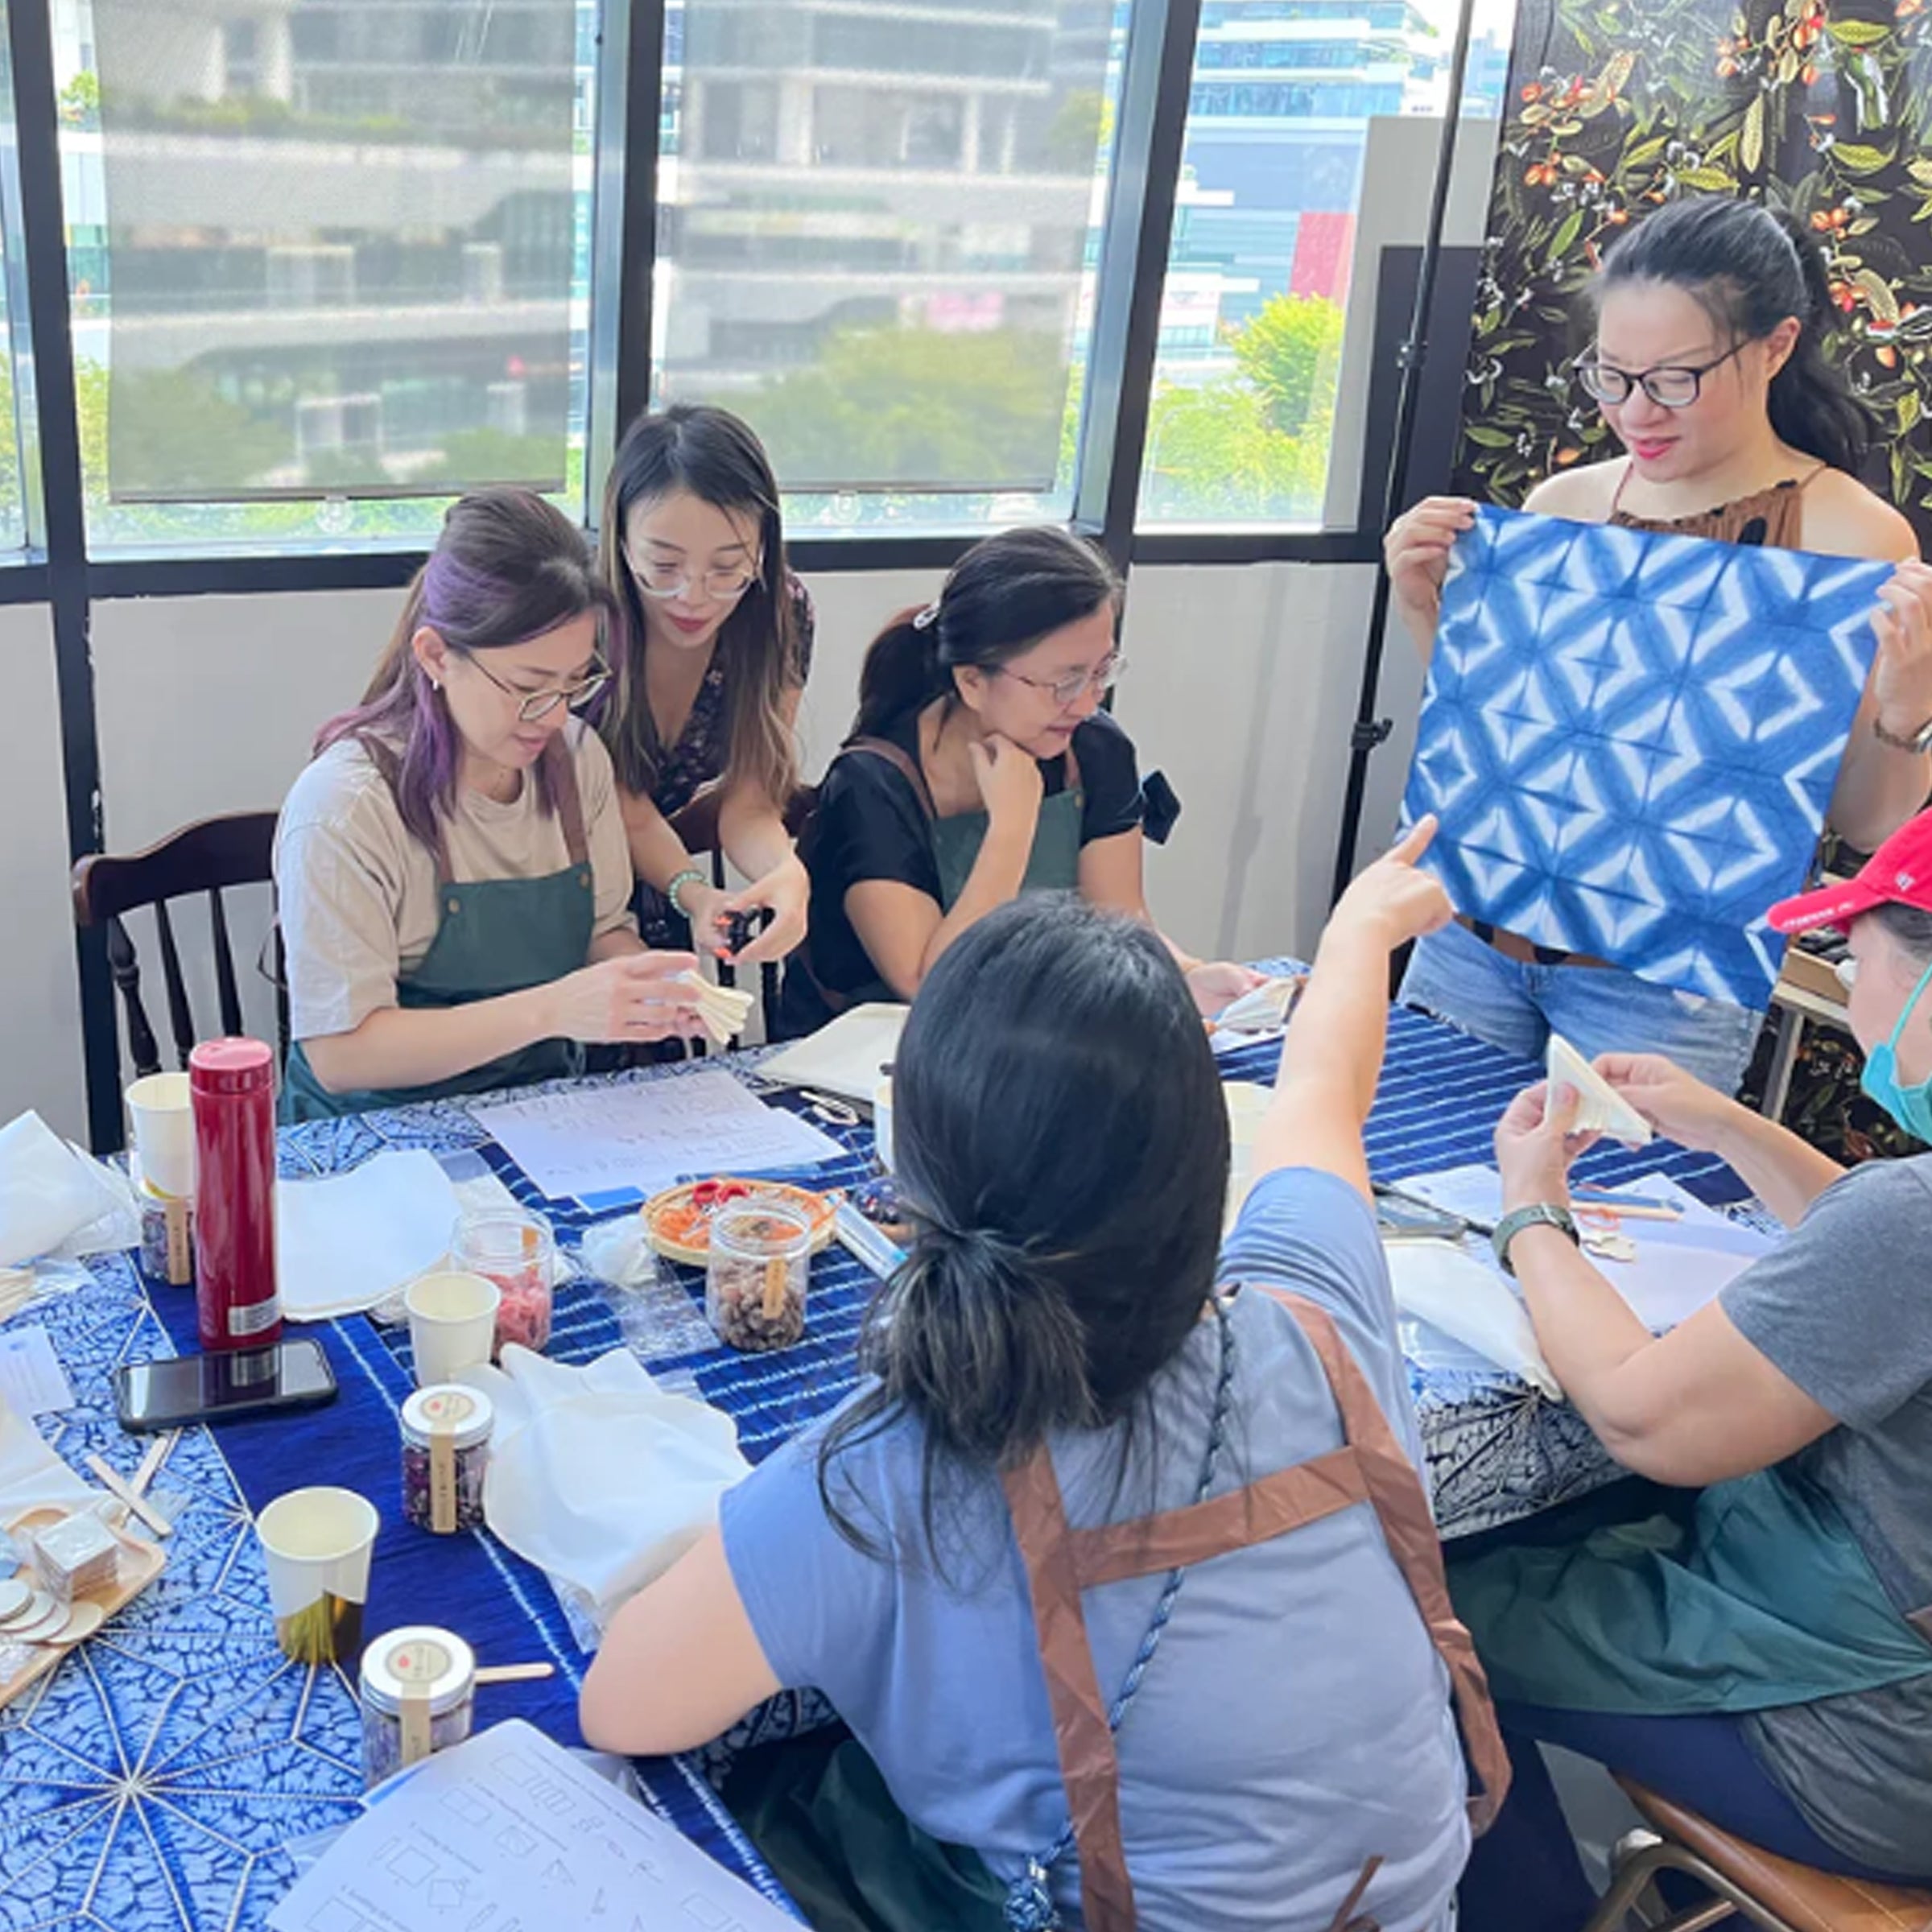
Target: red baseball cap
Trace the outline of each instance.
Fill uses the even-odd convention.
[[[1794,934],[1825,926],[1843,927],[1854,919],[1885,903],[1896,903],[1932,913],[1932,809],[1921,811],[1885,840],[1858,873],[1850,879],[1831,883],[1775,904],[1766,914],[1770,925],[1780,933]]]

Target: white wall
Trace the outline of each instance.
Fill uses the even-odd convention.
[[[1366,566],[1266,565],[1138,568],[1129,590],[1118,711],[1149,766],[1165,769],[1186,807],[1170,845],[1150,852],[1150,897],[1158,919],[1191,950],[1241,957],[1311,947],[1326,908],[1373,572]],[[138,848],[183,823],[217,812],[274,806],[301,766],[316,724],[354,700],[400,605],[399,591],[106,601],[94,606],[93,635],[105,825],[110,848]],[[0,850],[0,890],[19,923],[0,960],[0,1121],[31,1104],[77,1137],[85,1122],[51,646],[44,612],[0,610],[0,671],[14,705],[14,754],[0,763],[0,803],[11,835]],[[886,617],[935,593],[935,572],[821,576],[810,583],[819,613],[816,661],[802,718],[807,770],[815,774],[849,726],[863,647]],[[265,1033],[273,1024],[270,990],[251,969],[269,915],[265,890],[232,897],[248,1023]],[[1406,737],[1377,755],[1362,848],[1372,851],[1389,826],[1407,758]],[[1384,692],[1410,732],[1420,673],[1399,638]],[[193,912],[183,918],[196,1018],[212,1027],[216,1008]],[[150,1015],[164,1035],[157,974]]]
[[[81,1052],[74,931],[68,896],[64,781],[51,621],[45,606],[0,608],[0,689],[7,693],[7,740],[0,766],[0,906],[6,907],[6,938],[0,950],[0,1124],[31,1107],[65,1135],[85,1138]]]

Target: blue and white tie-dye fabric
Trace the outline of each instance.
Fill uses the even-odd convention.
[[[1803,883],[1876,646],[1870,616],[1893,565],[1596,525],[1484,507],[1452,554],[1404,807],[1409,819],[1433,810],[1443,824],[1428,859],[1459,911],[1558,949],[1602,956],[1660,985],[1757,1008],[1765,1005],[1783,952],[1762,919],[1765,908]]]

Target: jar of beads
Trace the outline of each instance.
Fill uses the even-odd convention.
[[[450,1382],[419,1389],[406,1401],[401,1414],[402,1509],[406,1519],[419,1529],[444,1534],[477,1529],[484,1525],[484,1483],[489,1456],[494,1409],[489,1397],[481,1391]]]
[[[465,1741],[472,1729],[476,1670],[473,1652],[465,1641],[446,1630],[425,1625],[396,1629],[372,1641],[363,1652],[360,1669],[365,1790],[371,1790],[393,1774],[440,1751]]]

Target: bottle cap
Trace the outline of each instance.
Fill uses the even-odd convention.
[[[456,1449],[466,1449],[489,1438],[493,1424],[493,1405],[485,1393],[460,1384],[436,1384],[418,1390],[407,1400],[401,1413],[400,1423],[405,1438],[419,1447],[427,1446],[432,1434],[446,1429],[452,1435]]]
[[[246,1038],[223,1038],[201,1042],[194,1047],[188,1059],[192,1088],[197,1092],[220,1094],[244,1094],[273,1087],[275,1059],[271,1048],[264,1042]]]
[[[413,1626],[395,1629],[371,1641],[365,1650],[360,1666],[361,1688],[364,1701],[390,1715],[398,1715],[404,1695],[413,1690],[426,1693],[431,1714],[440,1715],[462,1703],[474,1688],[475,1656],[469,1644],[452,1632],[434,1627]]]

